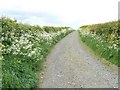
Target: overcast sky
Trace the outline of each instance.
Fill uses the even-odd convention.
[[[46,25],[53,26],[69,26],[76,29],[83,25],[89,24],[98,23],[109,21],[117,20],[118,18],[118,1],[120,0],[0,0],[0,16],[5,16],[17,19],[18,21],[27,23],[32,24],[36,24],[42,26]]]

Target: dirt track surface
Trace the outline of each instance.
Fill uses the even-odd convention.
[[[87,48],[84,47],[82,43],[79,39],[78,32],[76,31],[74,32],[73,32],[67,36],[57,44],[55,46],[51,52],[48,56],[46,62],[46,67],[44,71],[44,75],[40,78],[43,78],[42,81],[39,86],[41,88],[118,88],[118,74],[117,69],[114,70],[109,68],[101,62],[98,58],[93,55],[91,55]]]

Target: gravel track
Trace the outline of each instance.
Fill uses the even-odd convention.
[[[71,33],[63,39],[57,44],[55,46],[51,52],[48,56],[46,61],[45,63],[46,69],[45,67],[44,73],[41,77],[42,79],[39,86],[41,88],[118,88],[118,75],[117,68],[116,66],[114,70],[110,68],[106,65],[101,62],[98,58],[91,54],[87,48],[82,44],[79,39],[78,33],[79,32],[75,31]]]

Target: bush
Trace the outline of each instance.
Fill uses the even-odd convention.
[[[109,22],[101,24],[97,24],[91,25],[82,26],[80,31],[78,32],[80,32],[81,40],[83,41],[91,48],[99,55],[112,63],[119,66],[118,63],[118,50],[119,46],[118,43],[119,45],[118,41],[119,43],[118,30],[118,22],[116,21],[112,21],[114,22]],[[87,27],[87,31],[86,29]]]
[[[2,41],[0,44],[2,48],[1,47],[2,56],[1,54],[2,60],[2,72],[3,76],[2,77],[2,87],[5,88],[32,88],[36,87],[39,79],[37,77],[37,72],[41,70],[43,65],[44,60],[48,54],[51,47],[57,43],[60,40],[72,31],[67,27],[49,27],[48,25],[46,29],[42,28],[39,26],[32,26],[27,24],[17,23],[17,20],[12,20],[8,18],[2,17],[0,19],[0,28],[1,26],[0,33],[0,41]]]

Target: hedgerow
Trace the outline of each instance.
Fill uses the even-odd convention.
[[[57,27],[47,26],[41,27],[37,25],[38,26],[27,25],[29,24],[18,23],[17,20],[13,20],[8,18],[2,17],[0,19],[0,42],[1,57],[2,65],[2,88],[33,88],[37,86],[38,82],[38,73],[36,73],[42,71],[43,63],[51,47],[72,31],[69,27]]]
[[[118,54],[119,42],[119,38],[120,38],[118,34],[119,31],[118,26],[118,21],[114,21],[110,22],[104,23],[99,24],[87,25],[80,27],[80,31],[79,29],[81,40],[84,42],[90,47],[100,56],[104,58],[114,64],[119,66],[118,63],[119,65],[118,60]]]

